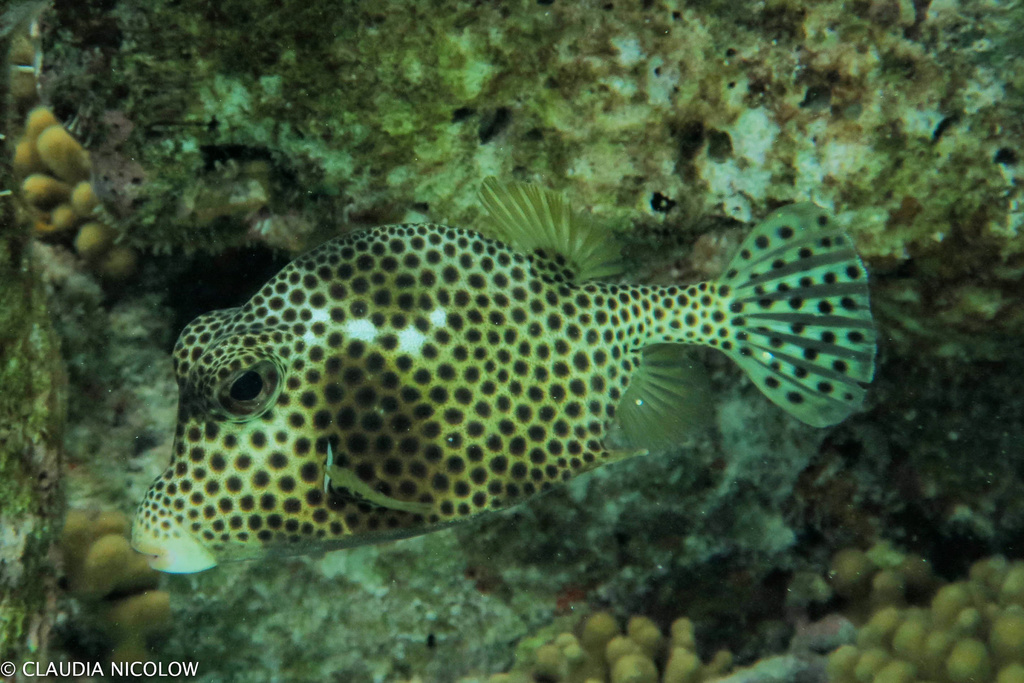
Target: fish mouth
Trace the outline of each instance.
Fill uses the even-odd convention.
[[[171,527],[165,530],[161,527],[159,535],[148,526],[143,524],[137,519],[133,525],[131,546],[138,552],[145,556],[151,568],[168,573],[193,573],[205,570],[217,565],[217,561],[211,551],[185,530],[174,520],[165,518]]]

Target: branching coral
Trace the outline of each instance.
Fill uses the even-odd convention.
[[[157,589],[159,574],[150,568],[143,557],[131,549],[127,538],[128,518],[120,512],[91,513],[80,510],[70,510],[66,518],[62,541],[65,573],[69,592],[91,608],[97,626],[113,642],[112,661],[148,661],[147,640],[165,631],[170,619],[169,593]]]
[[[136,270],[136,255],[129,247],[116,244],[117,233],[104,219],[91,180],[91,163],[89,154],[57,120],[51,111],[43,107],[37,107],[28,114],[24,134],[16,145],[12,162],[15,172],[22,180],[21,193],[32,214],[36,232],[39,236],[62,236],[78,228],[73,243],[76,252],[101,276],[114,280],[128,278]]]
[[[847,614],[856,622],[861,623],[867,620],[872,612],[880,607],[892,606],[901,607],[911,604],[923,604],[931,595],[939,583],[927,562],[919,556],[900,552],[884,542],[876,545],[866,552],[853,548],[841,550],[833,557],[830,574],[832,585],[838,595],[848,600]]]
[[[667,638],[652,620],[641,616],[633,616],[627,624],[626,633],[622,633],[616,620],[609,613],[599,612],[582,622],[577,633],[562,633],[536,650],[524,670],[491,676],[488,683],[531,683],[542,681],[550,683],[699,683],[716,678],[732,668],[732,654],[725,650],[719,651],[709,662],[703,663],[697,654],[692,621],[682,617],[673,622]]]
[[[856,644],[842,646],[829,657],[829,680],[838,683],[908,683],[929,681],[936,683],[1016,683],[1024,680],[1024,561],[1011,562],[997,556],[974,563],[967,580],[946,584],[934,591],[937,582],[917,559],[907,558],[895,569],[884,569],[861,551],[847,550],[838,554],[833,563],[833,577],[837,591],[861,606],[869,606],[872,611],[866,623],[860,629]]]

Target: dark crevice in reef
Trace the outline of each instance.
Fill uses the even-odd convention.
[[[512,116],[511,110],[507,107],[500,107],[492,112],[486,113],[482,116],[478,134],[481,145],[488,143],[508,127],[511,122]]]
[[[172,277],[167,302],[174,309],[175,317],[173,328],[175,334],[200,314],[215,310],[234,307],[242,305],[274,275],[292,259],[289,255],[258,246],[250,246],[226,250],[215,255],[198,254],[188,259],[183,268]]]

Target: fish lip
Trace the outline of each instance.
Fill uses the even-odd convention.
[[[191,534],[187,532],[174,520],[169,519],[170,528],[163,538],[158,537],[149,529],[144,527],[138,520],[133,524],[131,545],[138,552],[146,557],[147,562],[152,569],[168,573],[193,573],[202,571],[217,565],[217,561],[212,552]]]

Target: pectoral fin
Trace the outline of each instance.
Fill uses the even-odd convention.
[[[334,464],[330,445],[328,445],[328,455],[326,473],[324,485],[325,490],[328,494],[331,488],[344,489],[374,506],[416,514],[427,515],[432,511],[432,504],[398,500],[377,491],[360,479],[350,470]]]

